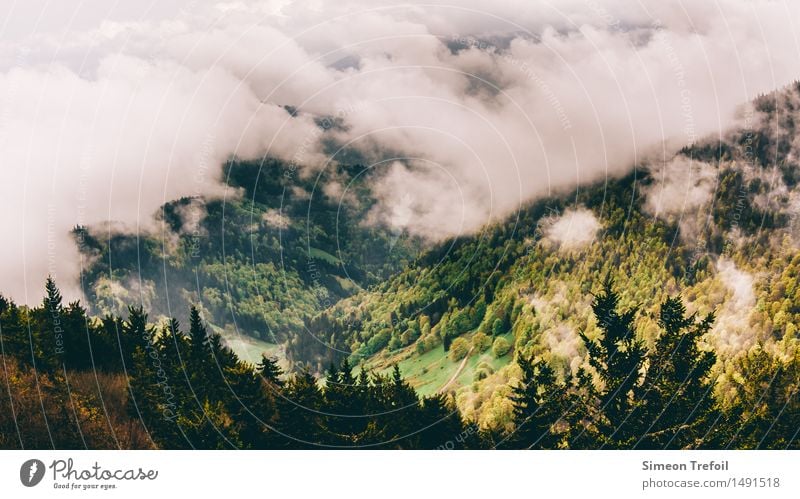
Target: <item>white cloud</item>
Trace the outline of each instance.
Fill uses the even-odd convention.
[[[571,364],[576,360],[580,361],[582,356],[580,350],[583,344],[581,339],[569,325],[562,323],[548,329],[543,333],[543,340],[549,351],[553,354],[568,360]]]
[[[592,212],[584,208],[568,209],[560,216],[552,218],[544,223],[544,234],[548,240],[558,245],[559,249],[567,251],[583,248],[593,242],[601,225]]]
[[[103,60],[95,79],[84,79],[65,67],[53,65],[46,68],[16,68],[0,76],[0,95],[5,96],[1,143],[4,180],[0,186],[3,207],[0,222],[10,236],[4,246],[5,290],[22,301],[37,300],[45,273],[56,275],[65,287],[74,280],[79,260],[67,233],[73,226],[118,221],[141,231],[153,228],[153,213],[163,203],[182,196],[221,196],[226,194],[220,183],[220,165],[232,154],[254,158],[269,150],[277,156],[290,157],[296,145],[314,126],[309,119],[293,119],[280,107],[262,103],[239,80],[218,67],[195,71],[171,62],[151,62],[127,56],[112,56]]]
[[[732,295],[732,303],[733,308],[737,309],[750,310],[755,304],[755,297],[753,289],[753,284],[754,280],[752,275],[739,269],[732,260],[721,256],[717,263],[717,271],[720,278]]]
[[[267,209],[262,216],[262,220],[268,225],[277,229],[286,229],[290,226],[290,221],[288,217],[282,214],[279,210],[275,209]]]
[[[675,214],[682,214],[707,203],[711,200],[716,180],[716,169],[707,163],[694,160],[682,155],[678,155],[667,162],[651,168],[653,183],[644,189],[645,201],[644,206],[646,211],[656,216],[664,217]],[[695,216],[692,212],[688,216]]]
[[[724,257],[720,257],[716,265],[717,274],[729,293],[729,298],[715,310],[716,318],[712,331],[712,338],[715,343],[715,350],[724,355],[734,355],[752,346],[759,337],[760,329],[749,321],[755,306],[754,277],[749,273],[738,268],[733,261]]]
[[[163,2],[151,9],[92,1],[37,4],[38,0],[8,8],[14,27],[0,37],[0,145],[4,153],[1,222],[7,235],[0,268],[6,278],[3,290],[21,301],[37,301],[46,271],[74,279],[78,257],[66,234],[73,225],[120,221],[135,229],[149,226],[153,211],[162,203],[184,195],[222,195],[218,164],[233,154],[249,158],[270,154],[317,168],[324,164],[313,115],[340,117],[347,126],[328,133],[371,159],[401,158],[374,167],[385,175],[374,186],[380,203],[371,219],[386,224],[402,219],[405,231],[435,239],[467,232],[513,212],[529,200],[627,171],[644,157],[668,160],[674,148],[730,124],[736,105],[797,77],[799,4],[765,1],[682,5],[646,0],[632,7],[629,2],[571,0],[557,4],[512,0],[490,3],[469,0],[456,5],[397,4],[388,0],[328,2]],[[281,108],[288,103],[303,111],[294,120]],[[395,203],[414,216],[398,216]]]

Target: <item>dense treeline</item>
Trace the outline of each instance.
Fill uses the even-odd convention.
[[[714,315],[688,315],[679,298],[669,297],[660,305],[656,342],[648,347],[635,332],[636,309],[624,309],[610,279],[605,281],[591,304],[600,331],[580,335],[588,356],[585,363],[574,372],[559,369],[542,356],[516,355],[521,377],[512,388],[513,428],[493,432],[464,419],[447,393],[420,398],[395,367],[389,374],[352,368],[346,358],[338,365],[331,365],[320,380],[308,370],[284,375],[275,359],[265,358],[256,366],[240,361],[216,334],[210,334],[198,309],[192,306],[187,331],[175,319],[154,326],[142,308],[130,307],[126,317],[91,318],[78,303],[64,304],[55,283],[48,278],[45,298],[39,307],[22,307],[0,297],[0,335],[5,392],[0,397],[0,445],[4,448],[272,448],[277,449],[339,447],[407,449],[512,448],[799,448],[800,423],[800,358],[784,356],[761,349],[739,360],[737,392],[725,403],[715,395],[713,367],[716,355],[701,342],[714,322]]]
[[[188,332],[182,330],[176,319],[160,326],[152,325],[142,307],[130,307],[127,318],[109,316],[101,320],[91,319],[77,302],[65,306],[53,280],[47,279],[47,296],[37,308],[19,307],[10,300],[0,299],[0,338],[3,348],[4,384],[10,388],[0,396],[0,443],[3,448],[62,448],[157,447],[170,449],[368,447],[395,448],[436,448],[466,431],[451,399],[442,394],[420,399],[396,369],[391,375],[361,371],[356,376],[347,363],[328,369],[322,382],[307,371],[284,377],[275,360],[266,358],[257,366],[240,361],[215,333],[210,335],[196,307],[191,308]],[[107,381],[121,376],[127,383],[96,391],[86,373]],[[469,445],[462,436],[458,445]]]

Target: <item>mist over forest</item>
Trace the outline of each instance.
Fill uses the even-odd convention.
[[[0,146],[3,152],[0,223],[7,235],[0,256],[0,343],[8,392],[0,397],[0,448],[451,448],[506,448],[797,448],[800,425],[800,285],[800,134],[800,39],[793,19],[800,19],[800,5],[762,0],[680,5],[654,1],[460,2],[456,5],[347,1],[315,6],[307,2],[180,2],[101,9],[95,0],[72,6],[67,24],[41,20],[39,0],[12,7],[13,24],[0,32]],[[36,397],[24,390],[32,382],[44,387]]]

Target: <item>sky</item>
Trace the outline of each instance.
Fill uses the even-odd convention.
[[[183,196],[234,197],[240,194],[223,186],[220,165],[229,158],[279,157],[306,176],[332,166],[338,159],[323,144],[333,142],[363,154],[375,171],[372,189],[379,202],[365,223],[384,224],[434,241],[478,230],[483,224],[508,216],[531,200],[554,193],[571,193],[585,184],[628,173],[636,165],[663,162],[677,178],[693,166],[672,160],[678,148],[737,126],[744,102],[800,78],[800,3],[780,0],[728,0],[688,2],[598,0],[463,2],[313,1],[221,2],[190,1],[0,1],[0,24],[0,219],[5,235],[0,261],[3,293],[22,303],[38,303],[45,275],[54,275],[69,297],[81,297],[78,276],[82,263],[69,231],[78,224],[115,231],[150,232],[159,230],[152,216],[163,203]],[[336,118],[342,125],[321,133],[314,121],[322,117]],[[332,184],[319,191],[335,200],[347,190]],[[285,111],[285,105],[300,110],[295,116]],[[663,198],[653,210],[666,209]]]

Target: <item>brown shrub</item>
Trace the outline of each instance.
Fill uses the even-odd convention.
[[[37,373],[32,368],[20,366],[12,357],[0,356],[0,384],[3,388],[0,394],[0,448],[11,449],[22,448],[48,449],[113,448],[113,440],[103,423],[100,411],[79,394],[70,392],[64,380],[57,376]]]
[[[109,449],[120,448],[131,449],[152,448],[152,442],[140,422],[128,417],[126,412],[128,392],[127,384],[123,375],[88,372],[69,372],[66,378],[57,374],[37,373],[34,369],[20,364],[12,357],[0,356],[0,449]]]
[[[142,423],[138,419],[132,418],[128,415],[129,386],[125,375],[121,373],[108,373],[97,371],[68,372],[68,380],[73,392],[80,393],[98,407],[102,414],[106,429],[114,441],[114,446],[123,449],[150,449],[155,448],[153,442]]]

